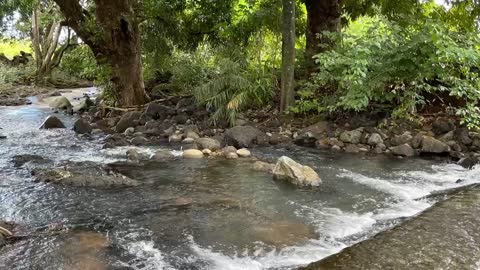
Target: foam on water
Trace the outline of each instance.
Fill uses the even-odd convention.
[[[342,170],[344,171],[337,176],[341,177],[346,178],[358,183],[383,192],[391,194],[401,199],[413,199],[425,196],[429,194],[431,190],[431,184],[427,187],[423,186],[426,184],[421,184],[416,182],[410,183],[396,183],[390,180],[383,179],[370,177],[344,169]]]
[[[155,248],[155,245],[153,241],[140,241],[136,242],[132,242],[127,245],[127,250],[130,254],[135,256],[137,260],[125,264],[129,266],[134,268],[132,269],[153,270],[171,270],[175,269],[166,262],[163,253],[159,249]]]
[[[375,227],[377,222],[415,215],[431,206],[432,202],[417,199],[436,191],[480,181],[478,177],[480,170],[478,166],[472,170],[467,170],[455,165],[432,166],[433,172],[429,173],[421,171],[403,172],[396,173],[393,177],[397,179],[387,180],[371,177],[345,170],[340,175],[353,181],[395,196],[400,200],[375,211],[361,214],[345,212],[337,208],[317,207],[302,205],[292,202],[298,206],[297,215],[306,218],[322,237],[321,239],[311,239],[306,245],[289,247],[264,253],[261,248],[256,251],[254,255],[230,256],[214,251],[210,248],[202,247],[196,243],[190,235],[191,247],[199,258],[210,263],[208,269],[229,270],[252,269],[292,269],[321,259],[335,253],[359,240],[350,241],[349,237],[361,234],[372,234],[389,227]],[[467,180],[461,184],[454,183],[458,178]],[[402,181],[406,178],[411,181]]]
[[[222,270],[242,270],[247,269],[251,270],[272,269],[289,269],[293,267],[301,266],[320,259],[339,251],[346,246],[339,243],[320,240],[311,240],[306,244],[302,246],[295,246],[287,247],[281,250],[265,251],[260,246],[250,257],[246,254],[230,256],[214,251],[210,248],[200,247],[194,240],[192,236],[188,236],[191,243],[190,246],[199,259],[208,263],[209,265],[203,269]]]

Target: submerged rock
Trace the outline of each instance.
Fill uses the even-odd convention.
[[[257,171],[260,171],[264,172],[273,173],[273,171],[275,168],[275,164],[268,163],[260,161],[256,161],[253,165],[253,169]]]
[[[63,185],[81,187],[96,187],[100,188],[119,187],[128,187],[137,186],[141,183],[137,181],[129,178],[119,173],[114,172],[105,166],[92,162],[80,162],[76,163],[69,163],[62,167],[50,168],[37,168],[32,170],[32,174],[35,178],[35,182],[42,182]]]
[[[41,126],[40,125],[40,129],[52,129],[61,128],[65,128],[65,126],[62,121],[55,116],[48,116]]]
[[[321,180],[317,173],[310,167],[301,165],[290,158],[283,155],[277,162],[273,171],[273,174],[276,179],[286,180],[298,186],[318,186],[321,184]]]
[[[280,221],[278,222],[272,222],[267,224],[257,225],[252,228],[257,238],[264,243],[278,247],[292,246],[308,240],[309,239],[313,239],[318,237],[315,233],[313,229],[306,225],[301,223],[297,223],[288,221]]]
[[[11,161],[13,162],[15,168],[16,167],[21,167],[28,163],[30,164],[39,165],[48,164],[52,163],[52,161],[48,159],[38,155],[25,154],[23,155],[17,155],[13,157]]]

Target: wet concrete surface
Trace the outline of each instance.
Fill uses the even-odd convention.
[[[345,249],[339,253],[300,269],[308,270],[357,269],[470,269],[480,270],[480,186],[477,185],[458,193],[446,200],[438,203],[417,216],[394,228],[380,233],[374,237]]]

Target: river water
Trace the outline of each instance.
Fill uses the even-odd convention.
[[[10,158],[20,154],[37,154],[59,162],[67,160],[106,163],[125,161],[125,148],[102,150],[98,138],[81,138],[70,130],[75,117],[58,115],[70,129],[62,130],[39,130],[40,123],[53,111],[41,106],[23,106],[19,107],[0,107],[0,132],[8,137],[0,142],[0,219],[18,223],[22,234],[29,237],[1,250],[0,269],[265,269],[294,269],[325,257],[398,223],[405,217],[414,215],[431,206],[435,202],[420,198],[432,192],[470,184],[479,181],[480,168],[469,170],[441,161],[418,159],[401,159],[341,154],[301,148],[287,149],[260,148],[252,152],[272,161],[285,154],[304,164],[312,166],[323,179],[322,187],[314,189],[299,189],[272,180],[271,176],[251,170],[251,162],[239,160],[181,160],[135,164],[121,163],[115,167],[124,174],[141,182],[139,187],[109,190],[60,186],[33,182],[28,169],[14,168]],[[140,151],[152,152],[156,149],[141,148]],[[166,145],[165,149],[178,150],[179,148]]]

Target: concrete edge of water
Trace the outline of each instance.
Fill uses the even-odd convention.
[[[442,208],[451,207],[455,213],[458,201],[462,201],[464,197],[468,197],[468,193],[480,194],[480,183],[477,183],[450,189],[440,192],[435,193],[433,197],[438,198],[439,195],[443,195],[444,200],[438,201],[435,204],[416,215],[408,218],[403,222],[387,230],[383,231],[368,239],[360,242],[344,249],[337,253],[324,258],[320,261],[314,262],[304,267],[297,268],[300,270],[323,270],[346,269],[408,269],[407,265],[397,266],[401,268],[392,268],[390,263],[365,259],[360,259],[357,253],[361,253],[367,251],[372,254],[376,254],[375,248],[380,247],[376,243],[384,243],[390,241],[395,242],[396,247],[400,245],[404,246],[403,250],[412,250],[412,243],[408,241],[408,237],[419,237],[418,234],[414,236],[415,233],[423,234],[410,228],[415,227],[414,223],[422,223],[422,219],[428,219],[437,212],[443,215]],[[433,226],[438,228],[442,227],[442,230],[448,231],[457,224],[447,224],[440,221],[433,222]],[[395,233],[407,227],[407,233],[403,233],[407,236],[400,244],[395,239]],[[476,205],[472,206],[480,209],[480,195],[478,195]],[[419,199],[428,199],[431,197],[427,196]],[[407,254],[396,254],[400,257]],[[388,249],[388,247],[382,246],[383,248]],[[469,212],[473,216],[474,212]],[[392,249],[392,254],[396,252]],[[368,265],[364,264],[368,261]],[[453,245],[457,243],[450,243]]]

